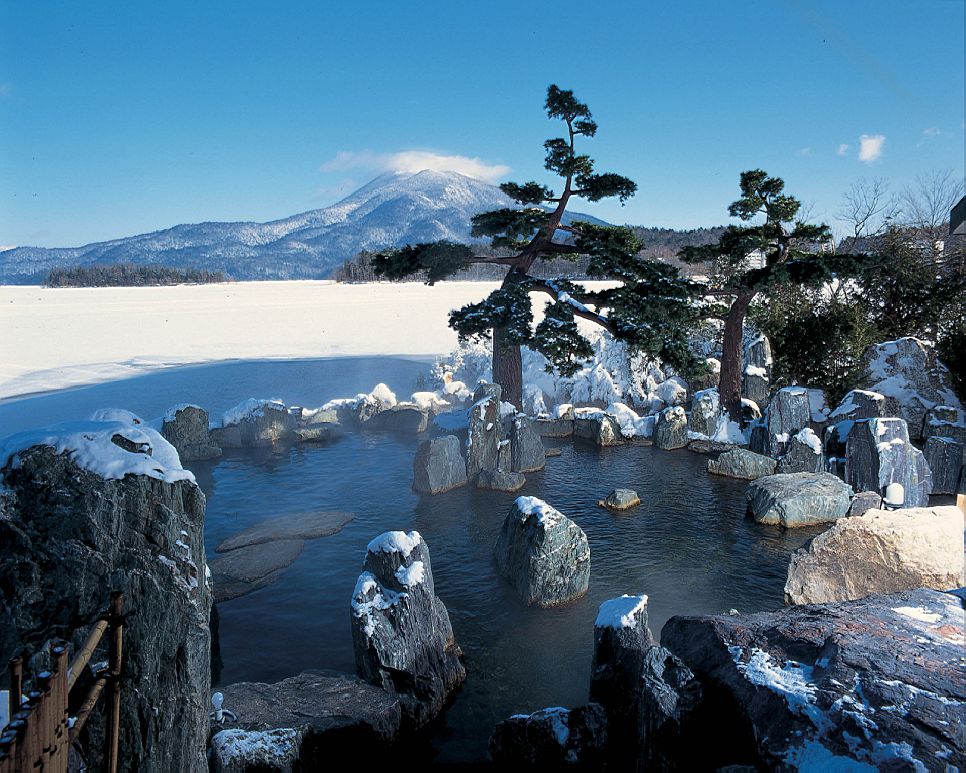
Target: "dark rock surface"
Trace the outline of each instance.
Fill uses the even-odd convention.
[[[786,387],[778,391],[769,403],[761,424],[753,429],[750,445],[751,451],[777,459],[783,455],[792,436],[809,426],[811,414],[808,392],[804,387]]]
[[[474,402],[469,411],[469,424],[466,451],[466,475],[471,481],[483,469],[499,469],[500,444],[503,439],[502,423],[500,416],[500,406],[502,391],[500,385],[483,383],[479,386],[474,394]]]
[[[482,470],[477,479],[477,488],[491,490],[510,492],[515,492],[522,488],[526,482],[525,476],[519,472],[506,472],[502,470]]]
[[[765,476],[774,474],[777,464],[775,460],[763,455],[752,452],[746,449],[735,448],[719,455],[716,459],[708,460],[707,469],[708,473],[747,480],[754,480]]]
[[[237,424],[242,446],[270,446],[275,444],[294,441],[298,421],[297,417],[290,413],[285,407],[273,402],[267,402],[258,409],[241,418]]]
[[[872,509],[880,509],[882,502],[882,497],[876,491],[864,491],[855,494],[850,504],[848,516],[859,516]]]
[[[890,483],[898,483],[902,485],[905,497],[904,507],[923,507],[928,505],[932,487],[932,474],[922,453],[911,444],[906,421],[896,418],[858,420],[849,432],[846,451],[845,480],[857,491],[873,490],[883,492]]]
[[[217,552],[222,553],[251,545],[281,540],[307,540],[328,536],[339,532],[355,517],[351,514],[339,511],[313,511],[302,513],[281,515],[263,521],[245,530],[223,540],[216,548]]]
[[[742,375],[742,397],[753,401],[759,405],[764,405],[768,403],[771,391],[771,386],[769,378],[765,375],[758,371],[754,371],[750,372],[746,369]]]
[[[274,583],[281,575],[300,555],[304,547],[304,541],[300,539],[285,539],[240,547],[212,559],[208,564],[211,572],[214,600],[219,603],[244,595]]]
[[[545,467],[546,461],[545,450],[539,435],[535,432],[529,419],[522,415],[515,415],[512,420],[509,433],[510,447],[510,463],[509,470],[523,473],[541,470]]]
[[[541,417],[533,420],[532,425],[535,432],[542,437],[569,437],[573,435],[574,431],[574,418],[545,418]]]
[[[651,646],[643,652],[639,675],[640,693],[636,715],[638,720],[637,746],[638,770],[701,770],[700,761],[704,745],[715,743],[713,735],[705,728],[694,732],[693,727],[699,722],[696,712],[702,697],[701,685],[689,668],[670,651],[661,646]],[[733,743],[735,739],[725,739],[725,743]]]
[[[834,521],[847,515],[852,495],[852,489],[835,476],[828,473],[793,473],[765,476],[752,482],[747,491],[748,511],[758,523],[777,525],[789,528],[811,525]]]
[[[437,494],[465,485],[467,481],[467,467],[460,450],[460,440],[455,434],[442,437],[426,440],[420,443],[413,461],[414,477],[413,489],[422,493]]]
[[[591,703],[571,709],[556,707],[542,709],[529,715],[522,714],[514,715],[496,725],[489,744],[490,759],[497,766],[506,770],[520,770],[526,767],[540,771],[572,768],[586,770],[600,770],[604,763],[607,744],[607,723],[605,711],[601,706]]]
[[[805,428],[792,437],[786,447],[785,453],[779,461],[776,469],[777,473],[794,473],[799,472],[816,473],[825,472],[825,460],[821,442],[811,429]]]
[[[924,449],[924,458],[931,472],[933,485],[932,494],[953,494],[957,492],[964,460],[964,444],[949,437],[934,436],[927,439]]]
[[[243,447],[241,433],[237,425],[232,425],[227,427],[213,428],[209,431],[209,441],[223,451],[226,449],[237,449]]]
[[[718,389],[709,389],[695,393],[689,418],[689,430],[709,437],[715,433],[720,413]]]
[[[683,408],[679,406],[672,406],[663,410],[658,414],[654,429],[653,440],[656,447],[666,450],[672,450],[686,447],[688,443],[688,418]]]
[[[586,535],[578,525],[546,503],[534,497],[519,497],[508,512],[494,549],[494,556],[498,572],[510,581],[526,604],[547,607],[568,602],[587,593],[590,575],[590,550]]]
[[[215,773],[238,773],[244,771],[320,769],[340,755],[358,753],[360,745],[365,747],[367,756],[377,754],[398,735],[401,716],[399,702],[381,689],[350,675],[332,671],[308,671],[273,684],[242,682],[223,687],[224,707],[238,716],[237,722],[226,719],[222,726],[213,724],[212,767]]]
[[[344,433],[342,426],[336,422],[319,422],[308,424],[295,430],[295,438],[298,442],[315,443],[321,443],[333,441],[341,437]]]
[[[124,696],[121,706],[121,757],[127,769],[145,771],[204,770],[209,711],[211,590],[205,579],[204,519],[206,498],[189,479],[171,482],[135,473],[111,481],[80,467],[66,454],[57,455],[52,447],[38,446],[18,453],[18,463],[0,470],[4,490],[0,500],[0,658],[3,662],[24,650],[35,653],[52,637],[67,639],[73,651],[84,643],[92,625],[106,609],[112,590],[125,593]],[[82,733],[90,765],[100,767],[104,724],[95,716]]]
[[[703,454],[720,454],[735,449],[736,445],[732,443],[711,440],[699,439],[689,441],[687,448],[690,451]]]
[[[429,549],[418,533],[386,532],[369,543],[363,571],[358,580],[352,598],[351,627],[356,665],[360,677],[398,697],[401,706],[403,727],[413,729],[423,726],[441,712],[449,695],[465,680],[466,673],[446,608],[435,592]]]
[[[417,434],[427,430],[430,420],[429,412],[421,410],[417,407],[397,405],[387,410],[380,411],[362,425],[367,429],[379,430],[404,434]]]
[[[162,436],[177,449],[182,462],[218,458],[221,454],[221,448],[209,440],[209,415],[204,409],[193,405],[185,405],[176,410],[163,420],[161,431]]]
[[[662,631],[662,644],[676,654],[701,682],[706,701],[719,705],[716,720],[737,747],[741,741],[752,744],[756,759],[733,758],[732,762],[757,763],[759,768],[792,770],[845,769],[851,760],[864,763],[868,769],[946,771],[948,764],[962,769],[966,762],[963,707],[966,693],[961,664],[964,621],[962,603],[952,595],[922,589],[885,596],[872,596],[858,601],[799,607],[750,615],[671,618]]]
[[[622,488],[618,488],[613,490],[605,499],[598,502],[598,505],[614,511],[625,511],[640,504],[641,500],[636,492],[630,489]]]
[[[966,445],[966,424],[964,420],[963,411],[951,406],[938,405],[926,411],[923,423],[922,438],[939,437],[947,437]]]
[[[589,413],[580,413],[576,414],[573,433],[575,437],[591,440],[599,447],[608,447],[618,445],[624,442],[620,426],[615,418],[601,411]]]

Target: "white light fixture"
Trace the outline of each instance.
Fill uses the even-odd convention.
[[[211,701],[212,705],[215,710],[213,716],[214,720],[219,723],[223,722],[224,714],[222,707],[224,700],[223,692],[214,692],[211,697]]]
[[[885,509],[893,510],[902,508],[904,504],[904,488],[900,483],[894,482],[886,486],[883,502]]]

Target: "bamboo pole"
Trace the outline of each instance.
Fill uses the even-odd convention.
[[[67,648],[61,644],[51,647],[51,653],[54,671],[54,678],[52,692],[54,696],[55,722],[54,752],[51,756],[51,766],[56,773],[67,770],[68,760],[68,734],[67,730],[68,716],[68,702],[69,694],[67,688],[68,672]]]
[[[111,637],[109,641],[109,670],[110,689],[108,695],[108,726],[106,758],[106,770],[110,773],[117,773],[118,765],[120,718],[120,700],[123,651],[123,618],[124,596],[119,591],[111,594],[111,602],[109,615],[111,626]]]
[[[50,683],[53,675],[49,670],[38,673],[35,679],[35,687],[39,695],[36,721],[38,725],[39,746],[38,751],[38,757],[42,766],[46,767],[45,763],[52,749],[52,740],[54,724],[53,718]]]
[[[99,698],[107,681],[107,676],[102,676],[97,678],[88,693],[87,697],[75,717],[74,725],[70,728],[68,739],[69,743],[73,743],[79,735],[91,713]]]
[[[12,720],[15,714],[19,712],[21,708],[22,698],[23,662],[21,657],[14,657],[9,662],[9,672],[8,721]]]
[[[26,719],[26,732],[23,761],[26,768],[32,770],[38,761],[43,746],[42,731],[39,713],[40,693],[33,689],[25,693],[28,699],[27,708],[29,715]]]
[[[83,670],[90,660],[104,633],[108,627],[108,619],[102,618],[95,624],[82,648],[78,650],[70,664],[68,680],[68,692],[72,689]]]

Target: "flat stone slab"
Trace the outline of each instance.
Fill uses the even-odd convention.
[[[758,523],[781,526],[789,528],[832,522],[847,515],[852,497],[852,488],[830,473],[788,473],[762,477],[750,483],[747,491],[748,511]]]
[[[714,459],[710,460],[707,465],[707,471],[711,474],[748,480],[755,480],[762,477],[774,474],[777,464],[775,460],[743,448],[732,448]]]
[[[303,540],[280,540],[243,547],[233,550],[210,561],[208,565],[211,572],[214,598],[217,603],[241,596],[272,583],[296,560],[303,550],[305,544]]]
[[[561,456],[562,452],[560,448],[546,448],[544,454],[546,458],[550,458],[557,457]]]
[[[338,511],[312,511],[296,514],[279,516],[262,521],[252,527],[225,539],[216,548],[217,552],[224,553],[248,546],[284,540],[308,540],[332,535],[340,531],[354,518],[354,514]]]
[[[614,511],[624,511],[639,505],[641,501],[638,495],[634,490],[623,488],[616,488],[608,495],[606,499],[598,501],[598,505],[607,509]]]

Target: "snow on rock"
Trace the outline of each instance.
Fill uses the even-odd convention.
[[[278,398],[249,398],[225,412],[222,417],[222,426],[226,427],[240,423],[247,419],[263,416],[266,408],[270,407],[279,411],[287,410],[283,401]]]
[[[647,608],[648,596],[644,595],[634,596],[626,594],[606,601],[600,605],[594,627],[625,628],[633,628],[639,625],[639,613]]]
[[[90,417],[90,421],[101,422],[120,422],[138,426],[148,424],[144,420],[129,410],[116,408],[107,408],[94,411]]]
[[[292,728],[277,728],[263,731],[228,728],[218,732],[210,739],[214,766],[216,773],[254,769],[275,770],[291,769],[292,764],[297,762],[300,737],[300,733]]]
[[[414,548],[422,542],[421,535],[415,531],[406,532],[400,531],[388,531],[371,540],[366,549],[372,553],[380,552],[387,553],[399,552],[406,558],[410,555]]]
[[[823,447],[821,441],[811,428],[804,428],[795,435],[795,439],[810,448],[814,454],[823,454]]]
[[[607,719],[604,709],[595,702],[571,709],[556,706],[542,709],[531,714],[516,714],[497,724],[489,741],[489,757],[496,768],[508,770],[531,768],[537,770],[560,770],[572,768],[580,770],[600,770],[603,766],[607,749]]]
[[[739,423],[731,420],[727,413],[719,416],[717,425],[710,439],[717,442],[723,442],[738,445],[747,445],[748,441],[747,435],[741,428]]]
[[[0,468],[10,463],[16,466],[18,453],[34,446],[50,446],[59,454],[68,454],[79,467],[93,472],[107,480],[120,479],[129,474],[146,476],[169,482],[185,480],[195,483],[194,474],[183,468],[176,449],[155,430],[145,426],[136,427],[127,421],[81,421],[63,423],[47,428],[19,433],[0,439]]]
[[[622,435],[627,438],[637,437],[648,438],[653,434],[655,419],[653,415],[642,417],[626,405],[622,403],[610,403],[606,409],[606,413],[613,417],[620,426]]]
[[[451,406],[448,402],[442,399],[435,392],[422,391],[411,394],[410,402],[420,410],[425,412],[434,413],[445,410],[449,410]]]

